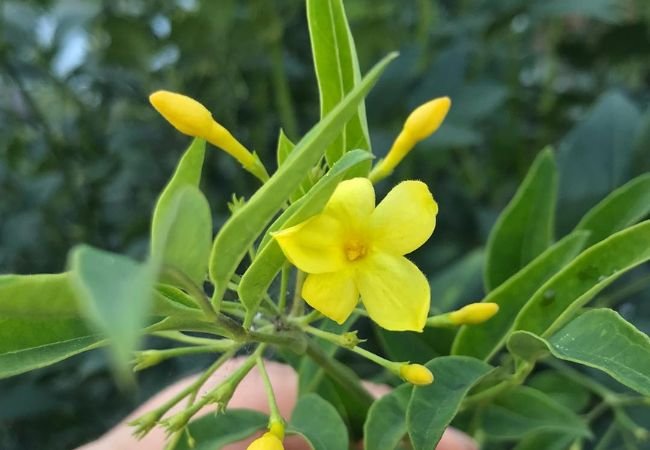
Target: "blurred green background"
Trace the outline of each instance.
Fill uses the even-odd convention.
[[[5,0],[0,3],[0,273],[56,272],[63,270],[68,249],[79,242],[140,257],[147,251],[150,210],[189,139],[173,130],[148,104],[147,94],[161,88],[187,93],[203,102],[243,143],[257,151],[269,168],[275,165],[274,149],[279,127],[296,140],[318,120],[318,97],[302,0],[169,0]],[[571,229],[586,210],[615,187],[650,167],[650,5],[647,0],[344,0],[363,70],[392,49],[401,53],[366,102],[375,154],[384,154],[411,108],[435,96],[449,95],[454,103],[447,121],[434,137],[420,144],[398,169],[394,179],[420,178],[429,184],[441,207],[438,229],[427,247],[417,253],[416,260],[431,278],[442,309],[480,297],[481,248],[492,224],[513,193],[538,151],[547,145],[555,146],[561,173],[558,236]],[[100,434],[155,390],[207,362],[203,359],[172,361],[142,374],[138,395],[117,393],[102,354],[94,353],[39,371],[0,382],[0,449],[70,449]],[[204,187],[218,224],[224,221],[231,193],[250,196],[257,182],[224,154],[215,150],[208,154]],[[602,301],[617,308],[645,332],[650,331],[650,297],[645,266],[621,282],[638,287],[620,296],[614,285]],[[391,342],[382,340],[389,355]]]

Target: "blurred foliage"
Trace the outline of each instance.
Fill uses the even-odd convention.
[[[4,0],[0,5],[0,272],[32,273],[61,271],[67,250],[79,241],[141,257],[146,250],[151,207],[189,139],[169,127],[148,105],[147,94],[159,88],[184,92],[206,103],[216,118],[271,166],[279,126],[294,140],[318,119],[318,99],[302,0],[169,0]],[[482,255],[470,252],[483,245],[491,225],[518,185],[538,151],[549,143],[557,148],[561,177],[558,231],[569,231],[585,211],[612,189],[650,167],[650,3],[643,0],[406,0],[345,0],[363,71],[391,49],[402,52],[368,99],[367,109],[375,153],[383,155],[410,109],[432,97],[449,94],[454,103],[448,120],[435,137],[421,144],[400,168],[400,176],[427,181],[441,206],[438,230],[427,248],[415,255],[425,272],[432,275],[447,308],[481,294],[476,267]],[[69,449],[108,428],[138,400],[116,399],[102,355],[93,355],[0,383],[0,449],[50,448]],[[209,152],[205,191],[215,212],[217,226],[224,221],[231,194],[248,195],[256,182],[223,154]],[[596,302],[610,306],[621,305],[620,311],[646,332],[650,330],[650,300],[643,268],[623,280],[637,289],[620,295],[613,287]],[[142,397],[192,367],[172,362],[142,378]]]

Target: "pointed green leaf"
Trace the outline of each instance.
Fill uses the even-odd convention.
[[[614,191],[589,211],[576,226],[576,230],[586,230],[592,232],[588,244],[592,245],[646,217],[650,212],[650,174],[644,174],[627,183]]]
[[[205,141],[196,137],[180,159],[174,174],[158,198],[153,214],[151,234],[151,247],[152,255],[162,258],[162,262],[173,266],[183,271],[197,283],[201,283],[207,271],[207,255],[204,257],[205,236],[207,228],[211,239],[212,227],[209,207],[206,202],[197,199],[198,195],[183,194],[184,200],[179,200],[178,194],[186,188],[191,187],[198,189],[200,183],[205,151]],[[184,246],[191,250],[190,254],[184,254],[178,250]],[[186,216],[188,214],[197,214],[196,218]],[[199,223],[191,223],[194,219]],[[197,258],[204,258],[203,262]],[[188,229],[187,233],[182,231]],[[195,231],[198,235],[194,236]]]
[[[278,167],[282,166],[282,165],[293,150],[295,148],[295,144],[288,138],[281,128],[278,138],[276,154],[277,158],[277,163]]]
[[[360,104],[388,64],[395,58],[396,54],[390,54],[378,63],[360,83],[324,118],[303,137],[286,161],[268,181],[251,197],[249,201],[226,222],[215,239],[211,253],[209,270],[211,279],[215,285],[215,299],[220,300],[225,292],[227,284],[248,249],[304,178],[305,174],[315,165],[322,156],[325,149],[336,137],[344,125],[355,112]]]
[[[452,349],[452,354],[461,354],[485,359],[489,359],[504,343],[508,332],[512,327],[517,315],[527,302],[540,287],[545,282],[559,270],[574,259],[579,254],[588,238],[589,233],[584,231],[577,231],[562,239],[539,256],[520,271],[487,295],[483,301],[497,303],[500,308],[498,314],[488,321],[481,324],[462,327],[456,336]]]
[[[524,386],[517,386],[501,394],[493,403],[489,404],[481,415],[481,429],[489,438],[498,439],[520,439],[529,434],[544,431],[555,431],[570,434],[576,437],[591,437],[590,432],[585,421],[570,410],[557,402],[547,395],[535,389]]]
[[[206,277],[211,246],[212,236],[212,219],[208,201],[199,189],[189,184],[179,187],[176,191],[165,213],[164,222],[159,228],[159,235],[155,243],[160,247],[152,247],[152,258],[156,259],[157,264],[172,267],[184,273],[197,285],[201,287]],[[163,274],[163,281],[173,284],[173,279],[167,280]]]
[[[189,426],[189,433],[194,439],[197,445],[190,447],[186,439],[181,439],[175,448],[177,450],[210,450],[221,449],[227,445],[241,440],[252,435],[259,430],[264,429],[268,422],[268,418],[266,415],[256,411],[240,409],[229,409],[224,412],[217,414],[208,414],[198,419],[191,422]]]
[[[84,321],[78,318],[50,318],[36,315],[32,316],[4,318],[0,319],[0,379],[16,375],[53,364],[74,355],[93,348],[101,340],[96,334],[89,330]]]
[[[360,72],[354,42],[347,20],[342,0],[307,0],[307,15],[315,70],[320,94],[321,118],[325,117],[360,82]],[[356,149],[370,150],[370,142],[363,99],[357,107],[356,113],[352,115],[340,134],[328,148],[326,152],[327,163],[331,166],[349,150]],[[365,169],[370,168],[368,163]]]
[[[357,150],[348,153],[334,165],[334,166],[299,202],[295,203],[282,214],[270,227],[267,236],[272,232],[298,224],[321,211],[324,207],[339,183],[351,169],[370,159],[371,155],[367,152]],[[266,292],[284,263],[286,259],[278,244],[273,240],[262,241],[261,249],[253,262],[243,275],[239,285],[238,292],[241,300],[247,309],[247,315],[251,318],[255,313],[264,293]]]
[[[291,434],[299,434],[305,438],[313,450],[340,450],[348,448],[349,444],[348,431],[340,416],[334,407],[316,394],[307,394],[300,398],[292,414],[291,420],[287,432]]]
[[[101,340],[98,336],[82,336],[60,341],[50,335],[47,339],[52,341],[52,343],[10,352],[0,353],[0,379],[17,375],[51,365],[78,354],[87,351],[97,348],[102,345]],[[39,326],[47,327],[47,323],[33,322],[29,324],[30,327]]]
[[[584,305],[603,289],[624,273],[650,259],[650,221],[646,221],[615,234],[589,248],[540,287],[516,318],[514,329],[530,331],[541,336],[548,336],[573,317],[576,310]]]
[[[552,243],[555,215],[555,208],[557,192],[557,171],[552,151],[547,148],[541,152],[534,162],[524,180],[513,198],[501,214],[488,237],[484,278],[486,291],[492,290],[501,284],[541,253]]]
[[[434,382],[427,386],[414,387],[407,411],[407,426],[414,450],[434,450],[445,430],[458,411],[465,396],[468,392],[478,381],[492,370],[491,366],[477,359],[459,356],[447,356],[434,359],[425,365],[433,372]]]
[[[406,412],[413,387],[412,385],[404,384],[388,394],[375,401],[369,409],[367,419],[364,426],[364,438],[365,450],[381,450],[394,449],[407,433],[406,416]]]
[[[634,148],[634,140],[641,123],[641,115],[635,104],[625,96],[616,91],[609,91],[601,95],[596,103],[583,120],[571,131],[558,148],[557,159],[560,176],[559,199],[560,210],[564,212],[558,218],[558,224],[563,227],[574,225],[589,208],[629,179],[631,172]]]
[[[138,342],[142,325],[151,305],[155,275],[151,265],[138,263],[124,256],[103,251],[82,245],[72,249],[69,256],[72,280],[82,310],[97,329],[109,339],[114,362],[122,381],[126,381],[128,376],[128,366]]]
[[[537,358],[549,352],[558,358],[588,366],[605,372],[618,381],[644,395],[650,396],[650,338],[625,320],[615,311],[608,309],[597,309],[586,312],[567,324],[556,333],[546,339],[524,331],[513,333],[508,342],[508,349],[517,355]]]

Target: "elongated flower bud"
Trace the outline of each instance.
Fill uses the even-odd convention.
[[[372,171],[369,178],[374,182],[378,181],[389,175],[418,142],[425,139],[437,131],[447,114],[451,106],[451,101],[449,97],[440,97],[423,104],[413,110],[406,120],[402,130],[395,140],[387,155]]]
[[[247,170],[263,180],[268,179],[266,171],[258,158],[245,147],[224,127],[214,120],[209,110],[199,102],[187,96],[173,92],[161,90],[150,95],[149,99],[154,108],[173,126],[182,133],[194,137],[202,138],[231,155]]]
[[[279,438],[270,432],[267,432],[261,437],[253,441],[247,448],[247,450],[284,450],[282,442]]]
[[[449,319],[453,325],[473,325],[483,323],[496,315],[499,310],[499,305],[495,303],[472,303],[456,311],[449,313]]]
[[[434,379],[433,375],[429,369],[422,365],[418,364],[403,364],[399,370],[401,378],[410,383],[418,386],[427,385],[432,383]]]

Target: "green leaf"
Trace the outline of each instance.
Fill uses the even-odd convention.
[[[497,303],[500,308],[498,314],[483,324],[461,327],[452,346],[452,354],[461,354],[486,359],[492,357],[504,343],[508,332],[512,327],[517,315],[531,297],[540,287],[545,282],[559,270],[574,259],[580,252],[588,238],[589,232],[579,231],[571,234],[558,242],[543,253],[519,272],[486,296],[483,301]]]
[[[364,436],[365,450],[393,450],[407,433],[406,416],[406,412],[413,387],[407,384],[404,384],[388,394],[375,401],[369,409],[367,419],[364,425]]]
[[[334,407],[316,394],[307,394],[300,398],[292,414],[292,417],[287,432],[292,433],[299,434],[305,438],[313,450],[339,450],[348,448],[349,443],[348,432],[345,425]]]
[[[477,359],[459,356],[447,356],[434,359],[425,365],[434,373],[434,381],[431,385],[414,388],[407,411],[407,426],[414,450],[434,450],[444,431],[456,414],[465,396],[475,383],[491,371],[492,367]]]
[[[299,202],[295,203],[282,214],[269,228],[267,236],[272,232],[295,225],[320,212],[324,207],[339,183],[351,169],[370,159],[371,155],[367,152],[357,150],[348,153],[334,165],[334,166]],[[239,285],[238,292],[242,303],[246,306],[248,320],[252,319],[263,296],[282,267],[286,259],[277,242],[271,239],[264,242],[260,245],[261,250],[251,265],[243,275]]]
[[[156,263],[176,269],[188,276],[196,284],[201,287],[206,277],[211,246],[212,236],[212,219],[208,201],[199,189],[188,184],[178,189],[166,214],[166,227],[161,226],[160,232],[165,236],[156,240],[161,248],[152,248],[152,258],[156,259]],[[162,280],[173,284],[175,280],[166,278],[163,271]]]
[[[281,128],[278,138],[276,154],[277,158],[277,163],[278,167],[282,166],[285,161],[289,155],[294,149],[295,145],[286,135]]]
[[[559,203],[560,209],[563,213],[557,219],[562,228],[574,225],[588,209],[627,180],[630,174],[634,148],[634,140],[641,123],[641,115],[637,107],[627,98],[614,90],[603,94],[587,115],[570,133],[558,148],[557,159],[560,176]],[[574,0],[582,4],[586,3],[579,0]]]
[[[644,174],[627,183],[614,191],[589,211],[582,219],[576,227],[577,230],[587,230],[591,232],[588,246],[592,245],[621,230],[639,221],[650,213],[650,174]]]
[[[83,352],[97,348],[102,345],[99,337],[95,336],[83,336],[39,346],[5,353],[0,353],[0,379],[17,375],[53,364]],[[47,323],[33,322],[29,324],[30,327],[39,326],[47,327]],[[48,340],[55,340],[50,334]]]
[[[584,305],[599,292],[625,272],[650,259],[650,221],[646,221],[615,234],[584,251],[577,258],[540,287],[516,318],[514,329],[530,331],[541,336],[548,336],[573,317],[576,310]]]
[[[540,152],[513,198],[498,218],[488,238],[484,278],[486,290],[491,291],[512,276],[542,252],[552,243],[557,192],[557,171],[552,151],[548,148]]]
[[[224,412],[217,414],[208,414],[196,420],[192,421],[189,425],[189,432],[197,444],[191,448],[188,444],[187,439],[182,438],[176,446],[176,450],[211,450],[220,449],[231,443],[237,442],[250,436],[267,425],[268,419],[266,415],[256,411],[240,409],[229,409]]]
[[[50,365],[74,355],[93,348],[99,342],[100,338],[90,331],[82,319],[76,318],[59,318],[55,320],[41,316],[24,317],[5,317],[0,320],[0,378],[5,378]]]
[[[174,267],[184,273],[197,284],[202,284],[206,276],[212,236],[212,220],[209,204],[198,188],[200,182],[205,150],[205,141],[196,137],[179,162],[175,172],[158,199],[153,215],[151,237],[151,250],[153,258],[158,258],[160,263]]]
[[[540,432],[531,434],[523,438],[513,450],[567,450],[576,439],[573,435],[560,434],[552,432]]]
[[[0,275],[0,316],[5,317],[54,318],[58,319],[79,317],[79,309],[71,283],[69,272],[59,274],[13,275]]]
[[[574,412],[579,413],[583,411],[589,404],[591,397],[591,393],[586,387],[570,378],[558,371],[552,370],[547,370],[540,372],[536,372],[528,381],[529,386],[545,393],[556,401]]]
[[[585,422],[573,412],[538,390],[524,386],[517,386],[501,394],[495,401],[487,406],[481,416],[481,429],[489,438],[498,439],[520,439],[529,434],[544,431],[555,431],[570,434],[576,437],[590,437],[591,434]]]
[[[524,331],[513,333],[508,342],[508,348],[518,356],[539,357],[548,351],[557,358],[585,365],[605,372],[618,381],[644,395],[650,396],[650,338],[625,320],[615,311],[608,309],[595,309],[587,312],[579,316],[550,337],[546,339]]]
[[[342,0],[307,0],[307,15],[316,75],[319,87],[321,111],[321,118],[326,117],[360,81],[360,72],[355,47],[346,16]],[[362,100],[340,134],[327,149],[326,158],[330,167],[349,150],[358,149],[371,150],[364,104]],[[361,170],[358,174],[364,174]]]
[[[80,306],[94,326],[109,339],[117,374],[123,382],[128,380],[128,367],[140,336],[140,331],[151,304],[155,274],[151,265],[138,263],[124,256],[102,251],[83,244],[72,249],[69,255],[69,263],[73,285],[76,291]]]
[[[307,172],[318,162],[327,146],[331,143],[348,120],[355,112],[359,104],[367,94],[391,60],[395,58],[395,54],[391,54],[378,63],[360,83],[324,118],[304,136],[286,161],[268,181],[251,197],[249,201],[226,222],[215,239],[210,258],[209,272],[215,287],[214,299],[220,300],[225,292],[227,284],[244,256],[257,237],[298,186]]]

